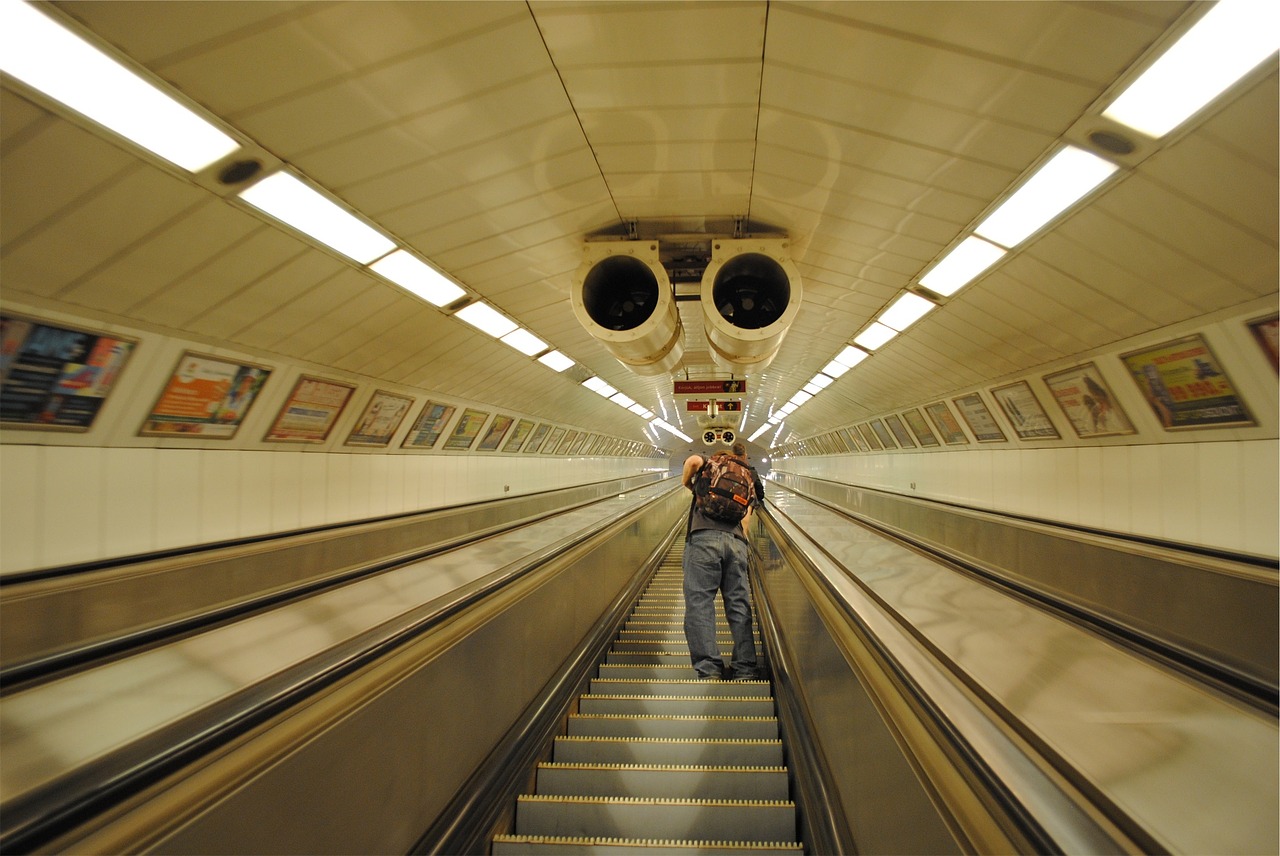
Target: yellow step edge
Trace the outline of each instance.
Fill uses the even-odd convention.
[[[524,794],[517,797],[517,802],[561,803],[599,805],[691,806],[711,807],[726,806],[743,806],[777,808],[795,808],[795,802],[788,800],[741,800],[645,797],[620,797]]]
[[[788,768],[784,766],[743,766],[721,765],[689,765],[582,762],[541,762],[536,766],[540,769],[571,770],[615,771],[695,772],[758,773],[778,774],[786,772]]]
[[[559,846],[559,847],[586,846],[634,847],[648,849],[668,848],[673,849],[707,848],[728,849],[738,849],[746,851],[771,851],[783,849],[803,853],[803,845],[796,842],[772,842],[688,839],[634,839],[603,837],[540,836],[499,834],[493,838],[493,842]]]

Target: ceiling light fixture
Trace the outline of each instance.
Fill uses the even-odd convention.
[[[432,267],[404,250],[397,250],[369,265],[371,270],[395,284],[438,307],[449,305],[465,295],[465,291]]]
[[[661,419],[655,419],[650,422],[650,426],[654,426],[682,439],[686,442],[692,442],[692,438],[682,432],[678,429]]]
[[[523,328],[518,328],[499,339],[505,344],[528,356],[539,354],[547,349],[547,343]]]
[[[908,292],[903,294],[886,309],[881,314],[878,319],[879,323],[899,332],[906,330],[913,323],[935,308],[936,304],[929,300],[913,293]]]
[[[1105,109],[1103,115],[1150,137],[1159,138],[1173,130],[1274,53],[1280,43],[1280,15],[1275,4],[1253,0],[1220,0],[1194,25]]]
[[[292,174],[282,171],[266,177],[238,194],[247,203],[291,227],[361,264],[368,264],[397,248],[391,239]]]
[[[1077,147],[1067,146],[1048,160],[974,230],[977,235],[1006,248],[1012,248],[1037,231],[1102,183],[1119,169],[1117,165]]]
[[[850,366],[845,365],[834,359],[822,368],[822,373],[834,378],[838,378],[844,375],[850,368]]]
[[[896,330],[878,322],[873,323],[855,338],[854,342],[862,347],[873,351],[886,343],[898,334]]]
[[[581,385],[606,398],[609,398],[618,393],[616,389],[597,376],[593,376],[583,381]]]
[[[1007,253],[1004,249],[978,237],[970,236],[952,250],[918,282],[939,295],[950,296],[988,269]]]
[[[193,173],[208,167],[240,148],[238,141],[142,77],[51,18],[38,11],[30,4],[8,0],[0,4],[0,69],[60,103],[165,160]]]
[[[557,372],[562,372],[570,368],[575,364],[573,360],[565,355],[560,351],[556,350],[543,355],[537,361]]]
[[[456,317],[485,333],[495,338],[500,339],[517,329],[517,324],[484,302],[474,302],[453,313]]]

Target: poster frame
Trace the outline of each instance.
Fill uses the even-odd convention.
[[[143,419],[138,431],[138,436],[230,440],[235,437],[247,416],[259,399],[262,391],[273,372],[269,367],[235,358],[216,356],[190,350],[184,350]],[[184,422],[172,415],[157,414],[157,410],[178,378],[184,364],[190,360],[211,362],[234,368],[233,377],[228,389],[216,403],[220,405],[228,399],[228,394],[245,378],[251,377],[249,372],[261,372],[249,394],[248,402],[235,419],[224,419],[220,421],[200,421]],[[190,426],[192,430],[153,427],[157,425]],[[197,429],[205,428],[230,428],[229,432],[222,433]]]
[[[1028,381],[1024,379],[992,388],[990,394],[1000,407],[1010,425],[1019,439],[1028,441],[1043,440],[1060,440],[1062,436]],[[1039,427],[1023,427],[1024,422],[1029,426],[1039,423]]]
[[[1121,354],[1119,359],[1163,430],[1172,431],[1250,427],[1257,424],[1248,406],[1224,367],[1202,334],[1195,333]],[[1177,401],[1170,387],[1183,387],[1186,356],[1198,356],[1187,351],[1196,347],[1207,355],[1211,364],[1197,367],[1197,376],[1207,368],[1227,386],[1227,392],[1208,399],[1222,403],[1208,406],[1214,409],[1226,407],[1238,409],[1242,418],[1225,420],[1187,419],[1178,425],[1178,414],[1192,409]],[[1190,399],[1192,407],[1205,399]],[[1195,377],[1192,382],[1203,382],[1207,378]],[[1175,353],[1161,353],[1176,349]]]
[[[989,407],[979,392],[975,392],[951,399],[956,409],[967,425],[971,434],[978,443],[995,442],[1007,442],[1008,439],[999,425]],[[971,412],[974,417],[981,416],[985,417],[985,421],[990,424],[991,431],[980,431],[971,417]]]
[[[316,445],[325,443],[357,389],[356,385],[304,374],[298,377],[289,394],[281,405],[271,425],[262,438],[263,442],[282,443],[303,443]],[[341,403],[334,407],[330,407],[328,415],[323,419],[322,430],[312,429],[286,433],[280,426],[293,407],[302,403],[298,398],[307,383],[333,390],[345,390]],[[306,403],[316,406],[312,401]]]
[[[456,411],[456,405],[428,399],[410,427],[401,444],[401,449],[433,449],[440,439]],[[422,442],[429,437],[431,442]]]
[[[414,397],[379,389],[375,389],[361,414],[345,440],[343,445],[369,447],[387,447],[411,410],[415,402]],[[373,433],[371,424],[369,433],[361,435],[359,430],[373,415],[375,407],[392,400],[405,403],[398,414],[394,416],[389,428]]]
[[[1098,437],[1131,435],[1138,432],[1095,362],[1090,361],[1066,369],[1044,375],[1043,382],[1077,436],[1082,439]],[[1075,382],[1078,377],[1085,386],[1091,384],[1095,387],[1082,395],[1096,400],[1105,399],[1110,411],[1116,413],[1125,427],[1114,430],[1093,430],[1085,420],[1095,418],[1095,411],[1089,409],[1087,404],[1076,405],[1069,399],[1081,394],[1075,387]]]

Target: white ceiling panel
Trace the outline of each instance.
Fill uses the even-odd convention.
[[[586,237],[627,235],[703,244],[736,231],[785,233],[804,281],[805,301],[773,364],[751,377],[747,431],[809,379],[1065,138],[1075,139],[1150,51],[1169,40],[1196,10],[1185,2],[581,2],[283,2],[70,0],[51,9],[337,198],[583,366],[690,430],[695,422],[675,406],[670,378],[633,375],[583,330],[569,308]],[[644,438],[643,423],[574,383],[238,204],[209,178],[175,172],[5,78],[0,96],[0,251],[4,296],[318,365],[591,430]],[[784,436],[798,436],[1006,378],[1148,331],[1277,293],[1280,98],[1274,59],[1167,141],[1145,144],[1119,178],[893,341],[788,420]],[[714,377],[697,302],[683,302],[686,355],[674,376]]]

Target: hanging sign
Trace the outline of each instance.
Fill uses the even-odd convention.
[[[742,402],[737,400],[731,400],[729,401],[716,401],[716,407],[719,412],[742,412]],[[707,412],[710,402],[705,400],[690,400],[686,401],[686,412]]]
[[[737,379],[733,380],[674,381],[674,394],[681,395],[742,394],[746,392],[746,379]]]

